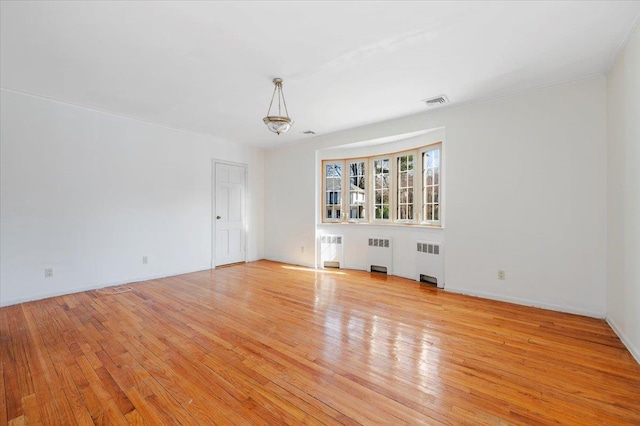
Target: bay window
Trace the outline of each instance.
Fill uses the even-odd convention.
[[[323,185],[322,222],[393,223],[415,225],[440,226],[442,222],[442,149],[441,142],[421,148],[374,157],[355,159],[325,160],[322,163],[322,179]]]

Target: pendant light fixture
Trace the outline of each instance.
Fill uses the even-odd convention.
[[[289,130],[293,122],[289,117],[283,92],[282,87],[283,80],[280,78],[275,78],[273,82],[275,86],[268,112],[266,117],[263,118],[263,121],[271,132],[278,134],[285,133]],[[278,115],[271,115],[271,109],[273,105],[277,93],[278,111]],[[283,117],[281,110],[281,106],[284,106],[285,115]]]

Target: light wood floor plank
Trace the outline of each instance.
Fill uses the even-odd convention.
[[[194,424],[265,424],[402,424],[459,425],[640,424],[640,368],[605,321],[450,293],[403,279],[358,271],[338,270],[317,271],[266,260],[219,269],[131,284],[131,291],[114,295],[90,291],[0,308],[0,403],[0,424]]]

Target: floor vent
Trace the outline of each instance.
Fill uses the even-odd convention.
[[[381,273],[387,274],[387,269],[385,266],[371,265],[370,268],[370,272]]]
[[[437,286],[437,278],[429,276],[424,274],[420,274],[419,280],[421,284],[422,283]]]

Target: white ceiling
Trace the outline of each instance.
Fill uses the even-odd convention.
[[[525,91],[607,72],[640,16],[640,1],[500,2],[272,2],[179,2],[157,1],[122,2],[2,1],[1,6],[1,87],[22,91],[263,148],[310,138],[301,132],[312,128],[318,135],[428,110],[420,100],[446,93],[452,106]],[[288,110],[295,123],[289,133],[278,136],[269,132],[262,122],[270,103],[273,77],[283,77]]]

